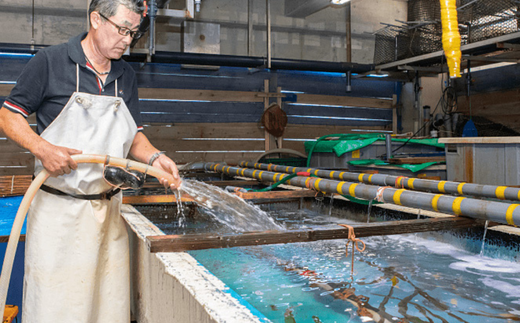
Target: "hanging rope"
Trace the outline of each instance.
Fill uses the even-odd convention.
[[[409,177],[403,176],[398,176],[395,181],[395,185],[393,186],[397,187],[404,188],[404,180],[408,178]]]
[[[348,240],[346,244],[346,257],[348,257],[348,247],[349,243],[352,243],[352,251],[351,272],[351,276],[353,276],[354,268],[354,255],[356,248],[359,252],[363,252],[365,250],[366,246],[364,242],[356,237],[355,234],[354,229],[352,226],[344,224],[338,224],[348,229]],[[362,246],[362,248],[360,248],[360,243]]]

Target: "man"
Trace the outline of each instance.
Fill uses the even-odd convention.
[[[72,39],[68,43],[49,47],[39,51],[22,72],[16,85],[0,110],[0,126],[7,136],[36,156],[35,174],[45,168],[51,175],[34,199],[29,212],[27,229],[23,316],[24,323],[69,322],[130,322],[130,297],[128,237],[124,221],[120,216],[121,194],[102,179],[103,165],[85,164],[77,165],[71,157],[75,154],[86,153],[125,157],[129,153],[139,161],[150,164],[172,174],[176,182],[169,187],[175,190],[180,182],[176,165],[173,161],[153,147],[142,132],[138,103],[135,73],[128,64],[120,59],[138,30],[142,11],[135,0],[92,0],[89,9],[90,27],[88,32]],[[37,113],[37,134],[33,132],[25,119],[31,113]],[[169,186],[167,179],[159,179],[163,185]]]

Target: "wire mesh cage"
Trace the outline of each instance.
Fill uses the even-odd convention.
[[[374,63],[380,64],[442,50],[442,34],[440,0],[408,0],[408,21],[397,25],[388,24],[376,32]],[[514,0],[457,0],[457,7],[458,19],[462,45],[492,38],[519,31],[519,24],[518,20],[520,1]]]
[[[410,40],[406,31],[401,28],[392,26],[387,26],[376,33],[375,42],[376,43],[374,55],[374,61],[377,63],[388,62],[403,59],[409,57],[408,46],[410,44]]]

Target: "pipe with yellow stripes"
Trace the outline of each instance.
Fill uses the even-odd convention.
[[[350,182],[325,179],[317,177],[297,176],[286,182],[290,185],[312,189],[326,193],[336,193],[369,200],[377,199],[383,202],[416,208],[425,209],[446,213],[493,221],[511,225],[520,224],[520,204],[514,204],[445,195],[413,191],[388,187],[381,187]],[[204,168],[234,176],[241,176],[254,178],[263,181],[276,182],[289,175],[285,173],[279,173],[254,169],[228,166],[224,164],[212,163],[207,162]]]
[[[447,181],[439,181],[391,175],[379,174],[371,174],[324,170],[313,168],[307,168],[248,162],[243,161],[239,165],[242,167],[248,167],[277,172],[293,173],[302,172],[309,172],[314,175],[319,177],[344,181],[357,181],[367,184],[389,186],[414,190],[432,192],[475,196],[473,197],[494,198],[503,200],[520,201],[520,188],[503,186],[485,185]]]

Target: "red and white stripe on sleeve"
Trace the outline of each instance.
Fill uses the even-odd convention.
[[[11,102],[7,101],[5,101],[3,105],[8,109],[14,112],[15,112],[22,114],[26,119],[29,115],[29,112],[27,111],[23,108]]]

